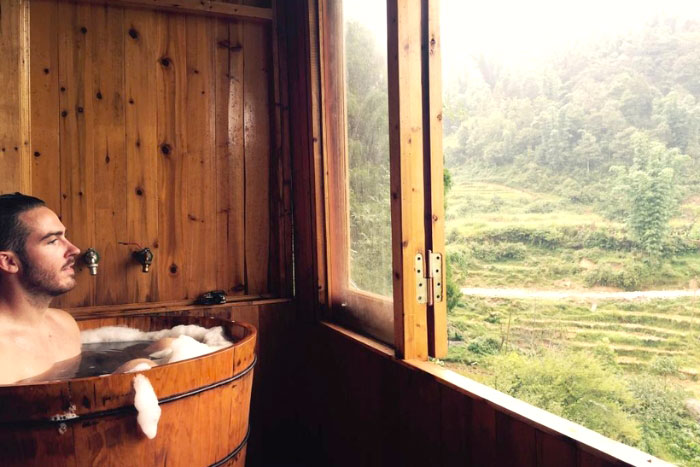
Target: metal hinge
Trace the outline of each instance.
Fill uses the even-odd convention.
[[[442,261],[443,255],[439,253],[434,253],[428,249],[428,262],[424,261],[423,255],[419,253],[415,255],[414,268],[416,276],[416,296],[418,303],[431,305],[443,301],[443,283],[442,270],[443,272]]]

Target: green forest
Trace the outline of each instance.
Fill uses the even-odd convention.
[[[654,20],[634,33],[577,46],[529,66],[511,67],[486,56],[464,56],[469,71],[458,77],[445,77],[443,112],[447,223],[449,356],[439,363],[492,387],[661,458],[682,465],[700,465],[700,296],[697,292],[700,271],[700,22],[666,18]],[[387,100],[385,56],[369,29],[350,21],[346,25],[346,95],[350,181],[351,279],[358,288],[391,296],[391,248]],[[460,288],[562,290],[573,294],[559,300],[461,294]],[[646,291],[650,290],[697,291],[671,299],[580,298],[578,292]]]

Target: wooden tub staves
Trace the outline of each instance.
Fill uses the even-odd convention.
[[[158,398],[162,413],[155,439],[148,439],[137,425],[132,382],[135,374],[120,374],[35,384],[0,386],[0,463],[4,466],[80,466],[84,465],[117,466],[206,466],[217,465],[244,466],[248,433],[248,421],[255,355],[256,329],[251,325],[210,318],[154,316],[134,316],[130,317],[93,319],[79,322],[81,329],[118,325],[133,327],[146,331],[159,330],[181,324],[195,324],[209,328],[221,325],[235,342],[233,346],[204,356],[156,367],[143,373],[150,381]]]

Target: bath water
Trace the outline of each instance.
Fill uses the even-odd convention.
[[[44,373],[22,381],[23,382],[40,382],[97,376],[114,372],[119,366],[133,359],[149,357],[145,349],[154,342],[150,341],[130,341],[128,342],[107,342],[87,344],[82,344],[81,354],[71,359],[57,363]],[[151,359],[157,364],[163,363],[156,359]]]

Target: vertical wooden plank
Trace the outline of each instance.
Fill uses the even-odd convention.
[[[231,295],[240,295],[245,293],[245,207],[244,198],[245,192],[243,130],[243,59],[241,39],[241,26],[239,22],[219,20],[217,24],[216,49],[216,139],[217,221],[216,225],[217,251],[216,288],[222,290]]]
[[[269,89],[270,85],[268,52],[270,48],[269,25],[247,22],[243,26],[244,82],[244,130],[245,152],[245,214],[246,236],[245,240],[247,289],[247,294],[259,294],[268,291],[267,279],[268,275],[270,238],[269,230],[270,145],[271,138],[270,119],[270,102]]]
[[[154,252],[154,264],[160,262],[158,235],[159,229],[158,206],[158,160],[156,116],[156,79],[158,32],[158,12],[136,9],[125,9],[123,33],[125,55],[124,64],[126,99],[125,111],[126,133],[126,203],[127,243],[139,245],[122,245],[121,250],[126,263],[127,287],[127,298],[129,302],[153,301],[160,298],[155,268],[149,273],[143,273],[140,265],[131,258],[131,252],[141,247],[150,247]]]
[[[215,241],[216,178],[214,172],[214,99],[215,93],[213,65],[215,47],[212,19],[201,16],[187,16],[185,20],[186,24],[186,61],[187,79],[185,115],[187,119],[186,132],[186,152],[184,156],[184,169],[187,184],[185,232],[185,248],[186,298],[193,298],[204,292],[215,288],[216,260],[217,251],[212,246]]]
[[[92,30],[91,6],[59,2],[58,7],[59,39],[59,74],[61,119],[59,127],[60,135],[61,181],[61,217],[72,241],[83,251],[94,245],[94,141],[92,91],[92,64],[89,54],[89,44],[94,34]],[[94,279],[89,277],[83,262],[76,262],[79,277],[76,286],[69,295],[61,297],[57,300],[59,306],[86,306],[94,304]]]
[[[282,227],[279,234],[279,239],[281,251],[280,266],[282,273],[280,280],[280,286],[279,295],[289,297],[293,295],[293,238],[292,172],[290,148],[289,117],[289,96],[287,54],[287,33],[285,20],[279,17],[280,8],[279,2],[275,0],[273,6],[275,17],[276,34],[275,39],[277,58],[274,62],[275,70],[278,75],[277,84],[279,91],[276,106],[281,110],[277,122],[280,128],[280,143],[279,152],[281,160],[281,173],[282,187],[281,191],[282,201],[281,205]]]
[[[287,70],[289,135],[289,140],[292,163],[294,214],[294,226],[293,233],[295,254],[294,263],[295,294],[298,300],[306,305],[299,311],[309,320],[315,319],[320,295],[324,296],[323,304],[327,303],[326,294],[325,256],[318,253],[324,251],[325,241],[323,174],[321,167],[319,106],[318,55],[315,60],[315,75],[310,73],[310,66],[314,63],[309,56],[309,29],[305,13],[307,0],[291,2],[280,2],[278,15],[286,21],[286,45],[287,66],[279,65],[283,71]],[[314,87],[316,100],[312,100],[311,94]]]
[[[56,176],[60,171],[59,136],[59,121],[60,117],[59,100],[58,33],[58,6],[56,0],[38,0],[30,2],[30,46],[31,50],[30,71],[31,92],[30,119],[32,165],[32,194],[44,200],[52,210],[61,216],[60,178]]]
[[[273,137],[272,142],[270,223],[271,229],[271,251],[269,273],[269,292],[278,296],[291,296],[292,277],[291,242],[292,237],[291,226],[291,171],[289,153],[288,117],[289,112],[288,105],[286,65],[286,34],[285,19],[280,16],[280,7],[278,2],[274,0],[272,4],[273,16],[271,44],[272,51],[273,101],[272,115]]]
[[[573,441],[566,439],[562,436],[555,436],[538,430],[536,434],[537,448],[537,465],[541,467],[556,467],[565,465],[572,466],[576,466],[576,448]]]
[[[414,256],[420,252],[425,259],[424,192],[421,68],[421,0],[388,0],[387,5],[388,39],[388,70],[392,225],[394,313],[395,345],[398,357],[426,359],[428,354],[426,305],[418,303],[416,296],[416,272],[414,268]]]
[[[311,213],[313,217],[313,239],[312,244],[315,248],[312,265],[315,280],[313,284],[317,291],[316,299],[313,304],[320,303],[320,309],[328,310],[329,298],[329,282],[328,277],[330,269],[328,261],[329,256],[327,248],[326,233],[329,229],[328,202],[328,186],[323,175],[327,163],[321,143],[322,139],[321,109],[321,88],[320,81],[321,67],[319,59],[322,55],[322,43],[319,39],[320,33],[319,9],[314,0],[307,0],[305,4],[307,12],[300,25],[302,29],[304,42],[308,48],[305,56],[307,65],[309,80],[308,86],[309,92],[307,103],[311,120],[309,131],[309,136],[311,140],[311,151],[313,155],[313,170],[310,182],[313,187],[313,209]]]
[[[127,225],[126,187],[127,175],[125,137],[124,89],[124,44],[125,40],[124,9],[96,5],[93,9],[92,22],[91,60],[94,67],[92,93],[95,171],[95,236],[100,245],[95,245],[101,255],[96,281],[95,302],[101,305],[126,303],[128,299],[126,287],[127,280],[126,265],[129,260],[128,250],[118,243],[128,240],[124,235]]]
[[[278,23],[274,18],[270,31],[271,61],[268,65],[271,80],[270,93],[271,91],[270,124],[271,129],[270,152],[269,224],[270,230],[269,257],[267,285],[268,292],[280,296],[280,288],[285,272],[282,232],[284,228],[283,171],[281,152],[282,136],[279,79],[278,54]]]
[[[503,412],[497,412],[496,417],[497,447],[497,461],[499,465],[516,465],[525,467],[537,465],[537,445],[536,441],[535,428],[524,423]]]
[[[468,433],[470,433],[468,441],[468,451],[467,464],[485,466],[492,465],[496,465],[497,446],[496,423],[496,412],[486,401],[472,399],[470,410],[471,416],[468,422]]]
[[[29,90],[29,74],[27,58],[28,20],[28,3],[17,0],[4,0],[2,4],[2,15],[0,15],[0,55],[2,62],[0,69],[0,83],[5,91],[0,94],[0,174],[0,193],[19,191],[27,192],[31,190],[29,151],[28,107],[27,102]]]
[[[185,279],[184,268],[186,249],[185,231],[187,186],[185,180],[183,159],[186,151],[185,140],[187,120],[186,109],[186,32],[184,15],[162,14],[159,18],[158,36],[161,40],[156,64],[157,128],[159,191],[159,208],[158,212],[160,232],[158,255],[156,262],[158,274],[158,287],[161,299],[183,298],[185,294]]]
[[[440,457],[442,466],[446,467],[471,465],[468,461],[469,457],[468,442],[470,435],[468,428],[468,422],[471,417],[471,400],[467,400],[467,397],[451,388],[446,386],[442,385],[441,390],[440,404],[441,418],[440,428],[441,448]]]
[[[325,0],[319,0],[320,20],[320,69],[322,106],[324,111],[322,128],[324,159],[327,169],[326,181],[331,188],[327,191],[326,213],[328,217],[327,240],[330,246],[327,252],[329,304],[334,310],[345,303],[345,293],[349,283],[349,185],[348,181],[349,173],[346,151],[345,130],[344,81],[343,38],[342,3]],[[313,211],[313,202],[310,207]]]
[[[400,366],[400,378],[398,382],[398,399],[400,406],[399,413],[403,420],[400,424],[399,443],[396,447],[397,454],[404,457],[401,465],[434,465],[440,451],[440,430],[436,428],[441,426],[440,396],[438,384],[432,376],[426,373]],[[373,359],[377,359],[376,355],[372,355]],[[402,390],[410,387],[410,391]]]
[[[428,222],[426,226],[426,244],[428,249],[441,253],[443,266],[441,276],[433,278],[435,283],[440,283],[443,293],[428,310],[428,337],[429,355],[436,358],[445,358],[448,350],[445,270],[446,266],[444,227],[445,217],[443,175],[442,130],[441,42],[440,35],[440,0],[422,0],[423,22],[426,27],[426,33],[422,35],[424,42],[423,70],[424,98],[424,153],[426,157],[426,169],[429,176],[426,204],[430,210],[427,216]]]

